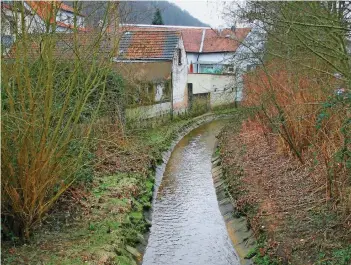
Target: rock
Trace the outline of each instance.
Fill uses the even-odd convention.
[[[141,234],[137,234],[137,237],[141,244],[142,244],[146,245],[147,243],[143,235]]]
[[[136,249],[128,245],[126,246],[126,250],[138,259],[141,257],[141,253],[138,253],[140,252]]]
[[[216,160],[219,160],[220,158],[218,155],[214,157],[211,159],[212,164],[213,163],[216,163]]]

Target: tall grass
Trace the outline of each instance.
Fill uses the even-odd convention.
[[[40,224],[42,218],[48,211],[59,197],[76,179],[80,168],[84,166],[85,161],[82,159],[89,147],[89,138],[94,122],[99,114],[99,109],[104,100],[106,85],[110,62],[109,57],[115,50],[116,45],[111,43],[110,50],[111,54],[101,52],[101,44],[108,39],[103,29],[94,32],[81,34],[75,26],[72,33],[61,34],[55,33],[55,27],[48,18],[45,33],[37,34],[29,34],[23,18],[21,22],[21,27],[16,29],[16,42],[9,56],[3,60],[1,76],[2,94],[1,144],[2,214],[2,224],[12,231],[14,235],[28,239],[32,230]],[[108,9],[104,18],[106,24],[109,20],[109,13],[112,9]],[[24,18],[25,12],[23,6],[16,2]],[[56,16],[54,2],[52,15]]]

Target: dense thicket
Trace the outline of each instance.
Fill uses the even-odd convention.
[[[241,17],[265,33],[266,39],[264,56],[259,67],[245,76],[246,104],[259,106],[260,111],[256,118],[272,133],[276,134],[281,140],[281,145],[286,152],[291,153],[303,164],[307,161],[313,160],[315,165],[323,166],[324,188],[326,192],[326,199],[330,201],[347,216],[351,211],[351,69],[351,59],[350,55],[351,43],[351,3],[344,2],[249,2],[240,12]]]

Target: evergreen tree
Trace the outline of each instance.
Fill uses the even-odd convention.
[[[153,20],[152,21],[152,25],[164,25],[164,23],[162,17],[161,12],[159,8],[157,8],[154,14]]]

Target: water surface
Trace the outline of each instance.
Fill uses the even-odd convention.
[[[211,158],[215,142],[215,138],[224,124],[224,121],[213,121],[194,130],[182,139],[176,146],[166,167],[163,178],[153,205],[152,225],[148,243],[143,260],[143,265],[186,265],[190,264],[199,265],[236,265],[240,264],[227,232],[225,223],[219,209],[211,173]]]

